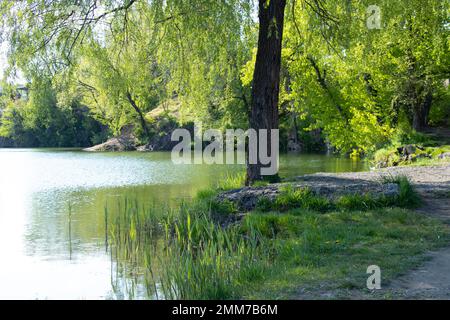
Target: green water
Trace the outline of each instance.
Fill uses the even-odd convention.
[[[118,201],[125,198],[136,199],[143,205],[160,205],[191,197],[200,189],[213,185],[226,175],[243,171],[243,166],[217,165],[173,165],[169,153],[156,152],[152,153],[89,153],[73,150],[36,149],[16,150],[0,149],[0,298],[63,299],[110,299],[125,298],[115,286],[127,285],[113,282],[114,265],[105,246],[105,232],[104,209],[106,204],[111,211],[117,210]],[[280,160],[280,175],[285,177],[317,172],[339,172],[368,170],[366,164],[348,159],[319,155],[283,155]]]

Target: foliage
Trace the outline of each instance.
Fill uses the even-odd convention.
[[[448,4],[430,0],[425,3],[421,1],[379,1],[382,21],[381,29],[369,29],[366,25],[368,1],[326,1],[327,9],[332,12],[337,22],[331,22],[328,27],[313,27],[318,24],[317,17],[301,9],[301,1],[298,2],[287,26],[285,46],[291,49],[290,58],[287,62],[292,89],[291,97],[301,117],[312,117],[315,121],[310,127],[322,128],[329,139],[338,150],[349,152],[355,149],[365,153],[370,152],[389,142],[392,135],[404,125],[411,127],[424,102],[426,95],[431,93],[434,104],[431,115],[444,114],[436,109],[449,104],[448,95],[441,94],[446,91],[442,82],[449,77],[448,73],[450,62],[449,57],[448,26],[447,22]]]
[[[84,1],[74,8],[71,1],[55,1],[33,0],[24,4],[12,1],[1,2],[0,7],[2,38],[8,40],[10,47],[8,76],[19,68],[34,87],[35,78],[50,79],[58,101],[64,96],[88,107],[92,116],[108,128],[113,136],[120,134],[124,128],[133,127],[135,136],[143,142],[148,139],[145,126],[152,127],[141,115],[175,98],[181,105],[179,112],[203,121],[205,127],[226,128],[247,128],[258,33],[255,17],[255,2],[248,0],[217,1],[211,0],[140,1],[136,0],[108,1]],[[367,28],[371,13],[366,11],[372,3],[367,0],[337,1],[289,1],[286,9],[282,56],[281,87],[279,102],[281,147],[285,151],[289,134],[296,133],[305,150],[321,150],[326,140],[337,151],[354,155],[369,154],[390,144],[393,137],[407,135],[428,125],[446,126],[450,110],[448,82],[450,66],[448,10],[449,1],[425,0],[377,1],[381,14],[380,29]],[[319,139],[312,138],[318,132]]]
[[[28,100],[19,99],[7,100],[0,119],[0,136],[12,138],[18,147],[77,147],[88,146],[99,141],[102,137],[103,129],[100,124],[91,118],[86,107],[81,104],[79,100],[73,99],[63,104],[59,101],[52,83],[47,79],[35,79],[32,86],[30,88]],[[12,87],[10,90],[15,91]]]
[[[448,162],[448,157],[442,157],[443,154],[450,152],[450,145],[445,145],[434,147],[423,147],[419,145],[413,145],[416,149],[415,153],[405,156],[399,153],[399,148],[390,146],[385,148],[379,149],[373,156],[372,162],[373,162],[375,166],[382,167],[386,167],[410,165],[439,165]]]
[[[409,208],[414,208],[420,206],[421,201],[419,196],[417,192],[414,188],[409,181],[409,179],[405,176],[397,175],[399,176],[389,176],[384,178],[384,183],[394,183],[398,185],[400,193],[399,194],[394,201],[396,205],[400,207]]]
[[[11,69],[15,66],[23,70],[28,80],[33,74],[53,78],[58,77],[64,82],[66,90],[79,96],[83,104],[88,106],[94,118],[108,127],[113,135],[119,135],[124,127],[131,125],[135,128],[135,135],[142,140],[148,139],[145,128],[145,114],[165,101],[178,97],[186,113],[195,110],[195,115],[209,126],[226,128],[238,126],[243,128],[247,127],[247,118],[240,115],[246,114],[248,107],[239,76],[241,67],[248,59],[248,53],[254,42],[253,22],[250,17],[251,5],[250,0],[235,0],[222,4],[212,0],[200,1],[155,1],[149,2],[130,0],[114,2],[101,1],[101,8],[90,0],[70,7],[71,1],[51,2],[37,0],[24,6],[12,2],[0,4],[0,13],[4,18],[3,36],[9,40]],[[222,45],[225,37],[228,45]],[[204,33],[209,30],[209,37]]]

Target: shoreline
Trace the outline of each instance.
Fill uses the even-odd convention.
[[[329,199],[335,199],[340,196],[349,195],[371,195],[377,197],[381,197],[398,196],[399,190],[394,183],[387,181],[396,177],[405,176],[415,188],[422,198],[435,197],[450,196],[450,163],[442,163],[441,165],[421,166],[410,166],[392,167],[367,171],[355,172],[331,173],[321,172],[288,178],[281,183],[269,184],[265,186],[253,186],[220,192],[217,198],[219,202],[229,201],[237,205],[240,210],[246,212],[254,210],[258,202],[261,198],[265,198],[272,202],[281,193],[283,188],[287,187],[291,187],[295,189],[308,188],[317,196],[323,196]]]

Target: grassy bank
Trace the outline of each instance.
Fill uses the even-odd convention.
[[[379,265],[382,271],[383,282],[417,265],[423,258],[424,252],[449,243],[449,229],[439,222],[402,207],[417,205],[418,198],[410,184],[403,177],[394,181],[400,185],[400,195],[391,199],[366,196],[347,196],[332,202],[314,195],[307,190],[295,190],[286,188],[273,203],[261,203],[256,210],[239,219],[237,210],[232,203],[218,203],[213,199],[222,190],[237,187],[242,183],[241,178],[228,178],[217,188],[200,192],[196,198],[173,209],[141,208],[138,203],[128,201],[123,205],[121,216],[109,219],[114,221],[110,229],[110,239],[116,258],[126,262],[130,269],[127,274],[140,273],[139,279],[145,282],[150,297],[172,299],[290,298],[313,297],[327,290],[365,289],[367,276],[365,271],[369,265]]]
[[[245,218],[245,225],[255,225],[264,232],[266,236],[273,236],[279,249],[277,260],[269,277],[254,289],[248,290],[243,295],[247,298],[304,298],[318,297],[330,290],[365,289],[367,276],[366,271],[367,267],[375,264],[381,268],[383,283],[420,263],[424,257],[420,255],[429,250],[448,243],[448,230],[439,223],[423,216],[404,209],[394,208],[384,208],[365,211],[343,212],[335,212],[319,215],[315,212],[308,212],[293,210],[281,215],[271,213],[262,215],[254,213]]]
[[[438,165],[446,163],[450,163],[450,157],[440,158],[444,154],[450,153],[450,145],[445,145],[437,147],[425,147],[418,145],[411,145],[414,151],[410,154],[404,154],[398,149],[401,147],[389,147],[379,150],[374,154],[372,162],[375,165],[379,167],[404,166],[408,165],[417,166]]]
[[[438,136],[431,134],[426,134],[415,132],[409,132],[411,133],[394,136],[390,144],[378,150],[373,154],[369,158],[374,166],[381,167],[401,166],[410,165],[426,166],[427,165],[437,165],[450,162],[450,156],[442,156],[450,153],[450,142],[448,137]]]

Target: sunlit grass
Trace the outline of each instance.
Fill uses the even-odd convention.
[[[120,263],[122,276],[144,284],[150,299],[204,299],[283,298],[301,297],[299,289],[306,288],[312,292],[318,284],[331,290],[363,289],[367,278],[366,267],[373,264],[381,266],[384,282],[418,264],[426,251],[447,244],[449,240],[449,228],[437,221],[405,209],[391,207],[410,204],[411,198],[417,196],[408,181],[404,177],[388,178],[386,182],[399,183],[400,193],[395,202],[381,202],[369,196],[347,195],[334,202],[315,196],[309,190],[286,188],[272,206],[265,208],[261,205],[256,211],[248,214],[239,222],[224,225],[217,216],[233,216],[237,211],[232,203],[216,203],[217,189],[202,191],[191,201],[182,203],[176,208],[145,207],[134,201],[126,200],[120,203],[119,216],[110,217],[106,208],[105,215],[110,223],[108,230],[113,258]],[[234,187],[242,181],[232,177],[232,182],[223,183],[222,188]],[[130,285],[131,297],[137,286]]]
[[[244,172],[240,172],[242,173],[234,174],[229,174],[227,175],[222,179],[218,182],[215,189],[218,191],[225,191],[240,188],[244,186],[246,177],[246,173]]]
[[[267,237],[275,238],[275,246],[279,248],[276,265],[272,268],[271,276],[254,286],[243,294],[243,298],[272,299],[301,298],[324,298],[319,295],[327,291],[355,289],[365,291],[367,275],[366,270],[369,265],[380,265],[384,285],[394,277],[416,266],[423,261],[425,252],[447,244],[450,240],[448,227],[437,221],[405,209],[393,208],[384,208],[366,211],[344,211],[319,214],[313,211],[292,210],[282,215],[270,213],[265,214],[255,213],[248,215],[243,223],[243,228],[250,226],[259,230]]]

